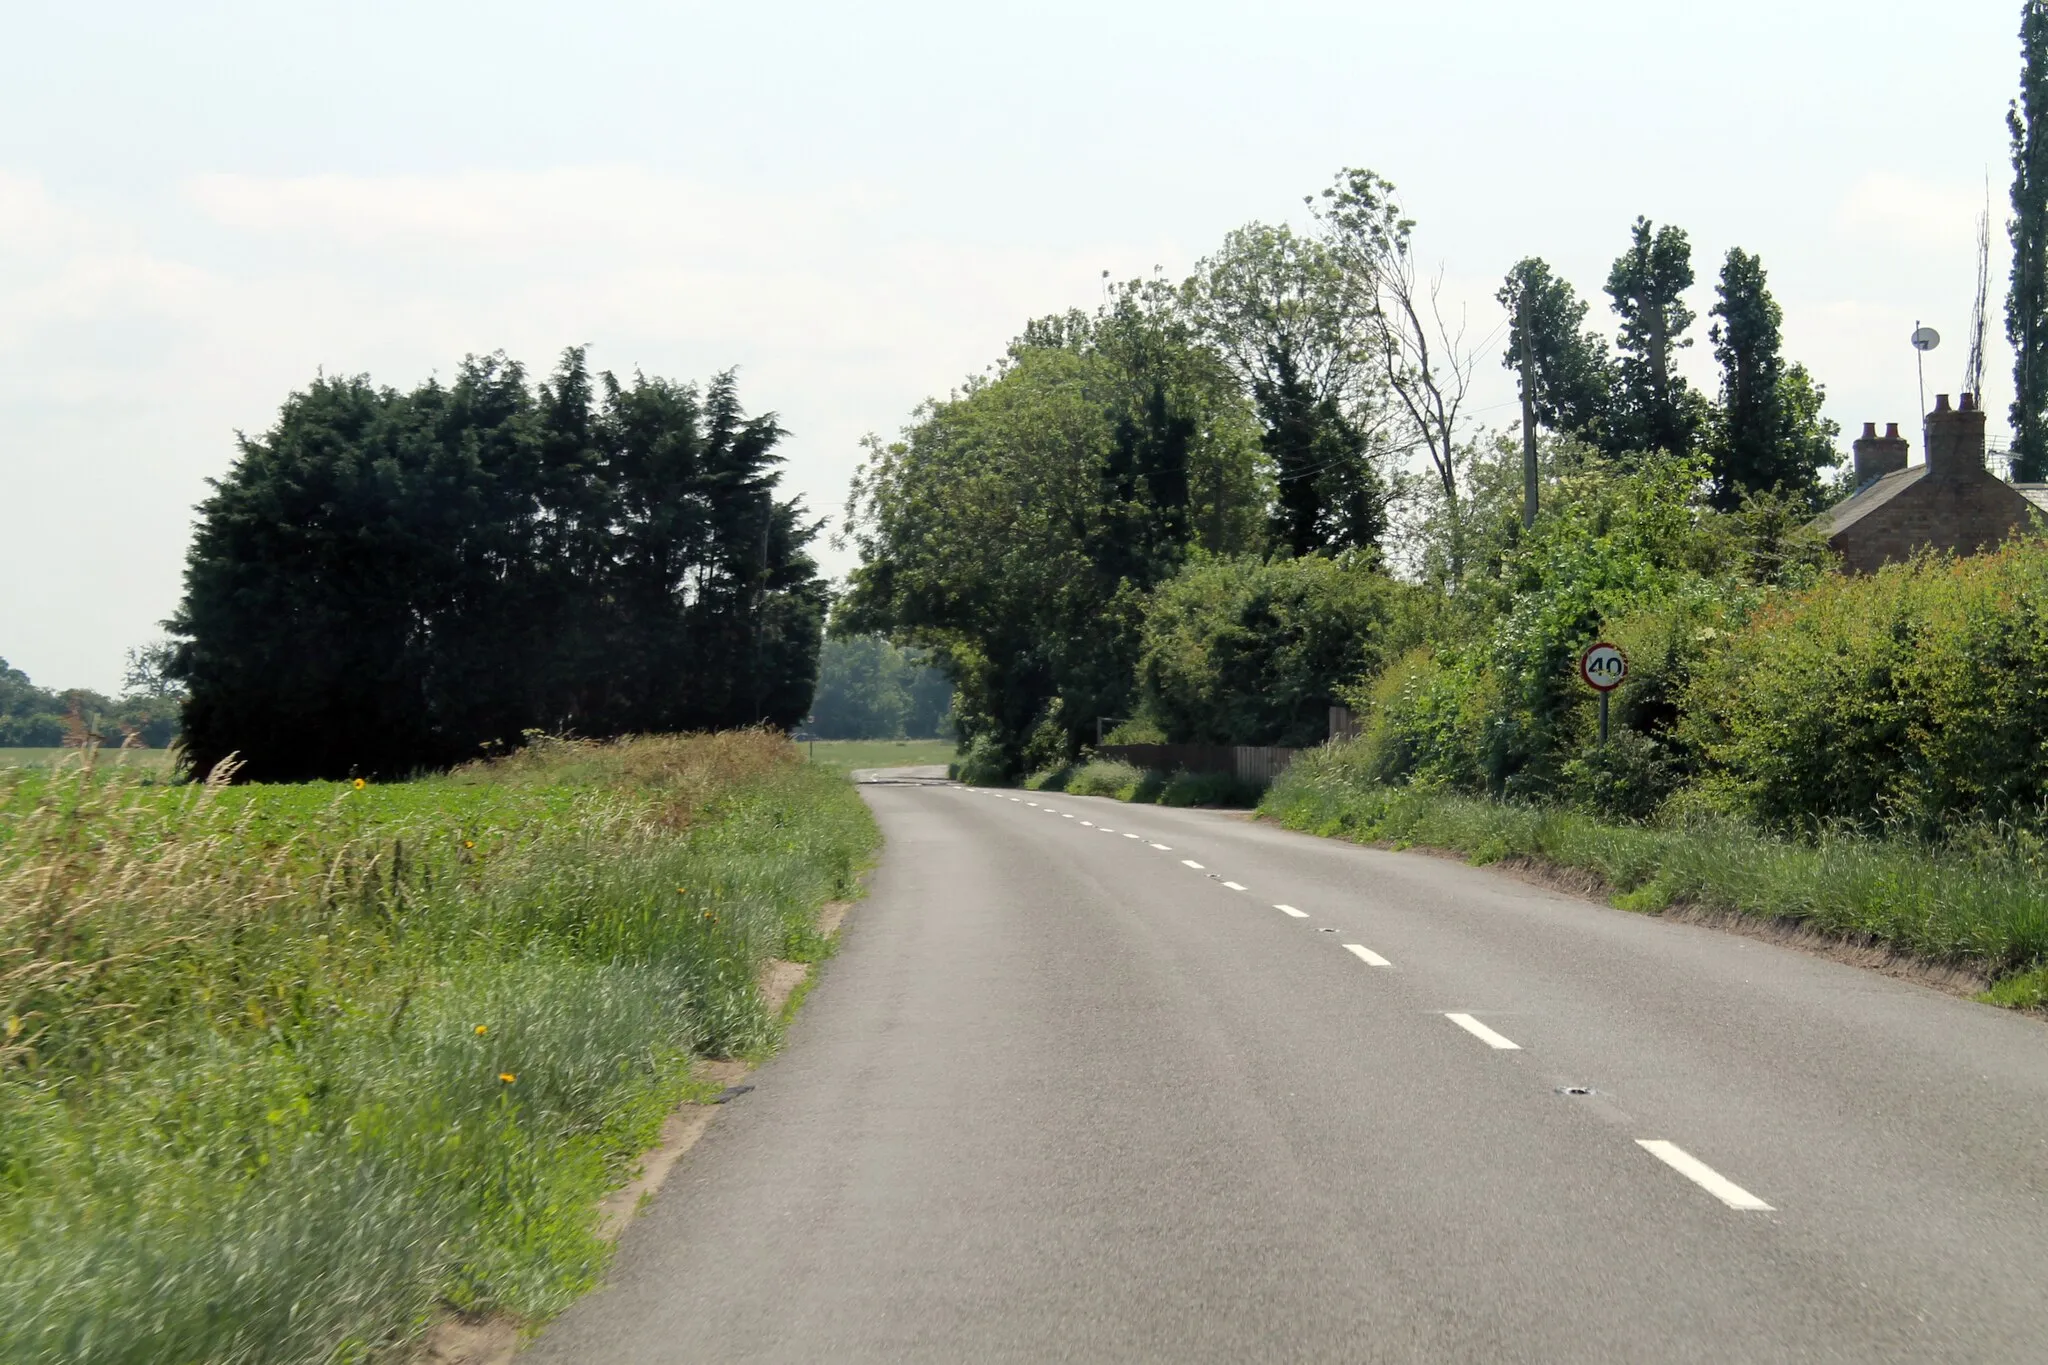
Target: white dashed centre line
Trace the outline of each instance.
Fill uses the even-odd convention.
[[[1193,860],[1187,859],[1182,860],[1183,865],[1196,870],[1205,870],[1203,865]]]
[[[1102,832],[1110,834],[1116,833],[1117,832],[1108,827],[1100,827],[1096,827]]]
[[[1172,851],[1170,847],[1159,843],[1151,843],[1149,846],[1156,850],[1163,851]]]
[[[1024,803],[1034,808],[1038,806],[1038,803],[1034,802],[1026,802]]]
[[[1138,839],[1142,837],[1134,833],[1127,833],[1122,836],[1131,839]]]
[[[1390,961],[1359,944],[1344,944],[1346,949],[1369,966],[1382,968],[1391,967]]]
[[[1224,881],[1222,885],[1235,891],[1243,892],[1248,890],[1247,887],[1234,881]]]
[[[1077,818],[1069,813],[1062,813],[1062,817],[1072,819]]]
[[[1446,1018],[1493,1048],[1499,1050],[1520,1050],[1519,1045],[1481,1023],[1468,1013],[1446,1013]]]
[[[1079,823],[1084,826],[1093,827],[1093,822],[1082,820]]]
[[[1289,905],[1277,904],[1273,907],[1291,917],[1300,918],[1308,918],[1307,913]]]
[[[1664,1140],[1638,1140],[1638,1145],[1715,1196],[1732,1209],[1752,1211],[1774,1211],[1772,1206],[1732,1182],[1675,1144]]]

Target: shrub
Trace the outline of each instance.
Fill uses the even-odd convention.
[[[1758,615],[1687,689],[1686,736],[1714,765],[1708,782],[1722,804],[1772,829],[1805,830],[1843,819],[1866,829],[1890,827],[1933,839],[1961,822],[2012,821],[2040,827],[2048,797],[2048,542],[2012,541],[1997,552],[1961,559],[1927,555],[1864,577],[1835,576]]]
[[[1012,771],[999,741],[994,735],[984,733],[971,740],[958,761],[950,766],[950,775],[959,781],[973,785],[998,785],[1008,781]]]
[[[1385,658],[1415,636],[1413,602],[1419,590],[1396,583],[1361,559],[1308,556],[1300,559],[1212,558],[1196,560],[1155,591],[1149,603],[1138,671],[1143,711],[1173,743],[1305,746],[1321,742],[1329,732],[1327,711],[1348,681],[1376,670]]]

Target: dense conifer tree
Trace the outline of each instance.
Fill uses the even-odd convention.
[[[356,379],[321,379],[288,400],[270,432],[242,440],[240,457],[204,504],[188,563],[174,671],[188,686],[183,735],[195,770],[239,753],[250,776],[274,780],[406,773],[459,761],[536,729],[594,735],[797,721],[812,696],[824,592],[805,547],[815,531],[796,502],[776,499],[779,429],[772,416],[745,417],[728,374],[701,390],[657,380],[592,377],[580,350],[569,351],[548,383],[530,389],[520,368],[500,357],[467,360],[449,387],[430,382],[407,394]]]

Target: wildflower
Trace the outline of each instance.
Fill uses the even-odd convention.
[[[362,790],[367,786],[366,781],[359,777],[354,779],[352,785],[355,790]]]
[[[466,839],[462,842],[466,849],[473,849],[475,846],[475,841]]]
[[[509,1085],[516,1082],[516,1074],[508,1072],[503,1072],[498,1075],[499,1082]]]
[[[478,1036],[484,1036],[487,1032],[487,1025],[479,1024],[474,1027],[474,1033]]]

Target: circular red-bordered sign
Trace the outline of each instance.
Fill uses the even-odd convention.
[[[1610,691],[1625,681],[1628,671],[1627,658],[1617,646],[1603,641],[1589,646],[1581,655],[1579,666],[1582,678],[1589,687],[1602,692]]]

